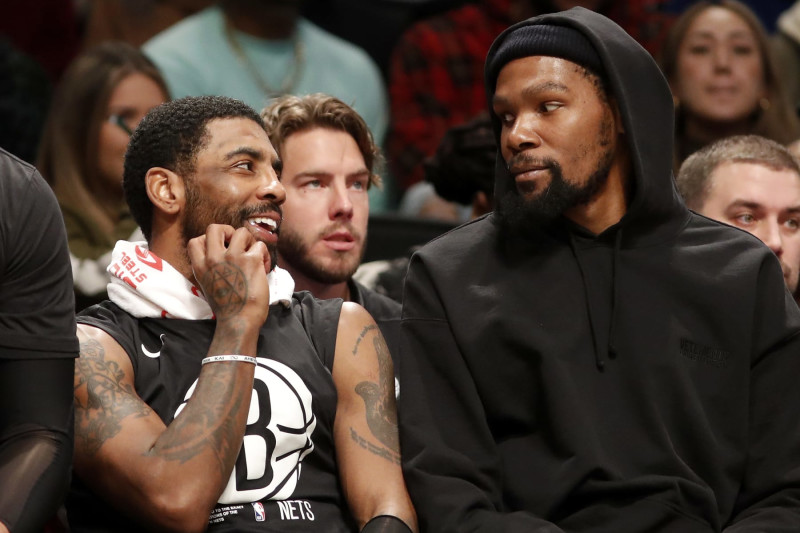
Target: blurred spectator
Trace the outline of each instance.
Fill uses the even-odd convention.
[[[62,211],[67,230],[78,309],[106,298],[107,275],[105,269],[109,263],[111,251],[117,240],[128,239],[137,228],[123,198],[122,181],[124,155],[131,134],[147,111],[167,100],[167,88],[156,67],[135,47],[123,42],[108,42],[82,54],[69,67],[56,90],[43,134],[37,165],[41,173],[53,188]]]
[[[777,32],[773,36],[771,42],[780,74],[790,102],[796,112],[800,112],[800,2],[796,2],[792,7],[781,14],[777,22]]]
[[[429,218],[461,223],[491,211],[493,207],[493,192],[496,146],[487,112],[484,111],[465,124],[453,127],[446,132],[435,154],[424,162],[425,181],[413,185],[405,194],[400,209],[401,214],[414,217]]]
[[[388,77],[389,60],[394,46],[403,32],[413,23],[465,4],[468,0],[373,0],[369,1],[359,0],[303,0],[303,15],[322,28],[363,48],[375,61],[384,77]]]
[[[0,18],[0,36],[5,36],[15,48],[40,64],[47,74],[51,83],[55,83],[78,51],[79,43],[79,29],[73,0],[26,0],[4,2],[2,14]]]
[[[794,0],[744,0],[743,3],[748,6],[759,19],[767,32],[771,34],[776,31],[777,20],[781,14],[791,6]],[[669,0],[669,9],[674,12],[680,14],[698,0]]]
[[[494,170],[497,148],[488,112],[484,111],[467,123],[453,127],[447,131],[435,154],[424,163],[426,181],[412,187],[421,197],[417,217],[430,216],[431,210],[436,210],[436,218],[447,220],[442,213],[449,209],[455,213],[449,220],[455,223],[462,223],[492,211],[494,204]],[[397,301],[402,301],[403,280],[407,269],[409,257],[416,247],[405,256],[389,260],[372,261],[361,265],[354,277],[362,284]]]
[[[403,217],[430,220],[444,221],[455,225],[469,219],[469,208],[441,198],[429,182],[425,181],[413,184],[404,194],[398,208],[398,214]]]
[[[493,210],[494,171],[497,147],[488,112],[484,111],[467,123],[451,128],[445,135],[435,154],[424,163],[426,181],[432,184],[438,196],[446,200],[470,207],[470,219],[476,218]]]
[[[387,127],[388,113],[384,83],[376,65],[362,49],[327,32],[300,16],[302,0],[225,0],[185,19],[147,42],[142,48],[163,72],[173,98],[194,95],[218,94],[240,99],[259,111],[273,98],[285,94],[303,95],[320,92],[336,96],[352,107],[363,117],[378,143],[382,142]],[[384,189],[371,188],[370,201],[373,211],[385,210],[393,203],[391,182],[387,179]]]
[[[724,137],[745,134],[757,134],[784,144],[800,137],[800,125],[792,107],[788,102],[774,61],[770,53],[766,33],[755,15],[743,4],[735,0],[720,0],[713,2],[699,2],[683,13],[673,26],[664,47],[661,62],[663,71],[670,83],[676,105],[676,121],[675,168],[689,155],[704,146]]]
[[[387,158],[393,175],[402,193],[423,179],[422,161],[433,153],[448,128],[463,123],[485,109],[486,99],[483,84],[483,67],[486,54],[495,37],[510,24],[538,14],[567,9],[579,5],[608,15],[653,53],[658,49],[674,16],[661,10],[667,0],[637,0],[633,1],[609,0],[480,0],[417,23],[405,32],[395,47],[390,68],[391,124],[386,146]]]
[[[706,147],[691,155],[683,164],[677,177],[678,188],[689,208],[711,218],[740,228],[758,237],[775,253],[780,262],[787,288],[797,297],[798,279],[800,272],[800,166],[794,156],[782,145],[759,136],[747,135],[726,138]]]
[[[46,73],[38,63],[18,50],[8,41],[0,37],[0,147],[29,163],[33,163],[35,159],[42,127],[44,123],[50,100],[52,87]]]
[[[83,48],[87,49],[107,41],[124,41],[138,47],[157,34],[184,18],[213,4],[215,0],[91,0],[88,5],[83,40]]]

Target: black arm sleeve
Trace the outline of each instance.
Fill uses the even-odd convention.
[[[0,359],[0,519],[12,533],[39,531],[60,505],[68,489],[73,447],[73,393],[74,359],[18,360]]]
[[[411,533],[412,531],[404,522],[395,516],[387,515],[380,515],[373,518],[364,526],[360,533]]]

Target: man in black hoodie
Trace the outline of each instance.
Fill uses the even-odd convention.
[[[424,531],[599,532],[787,532],[800,530],[800,388],[794,383],[800,372],[800,312],[785,289],[778,259],[755,237],[690,213],[679,198],[671,176],[672,103],[668,85],[647,52],[609,19],[578,7],[570,11],[537,17],[508,28],[493,44],[486,62],[486,86],[499,149],[495,194],[498,209],[435,240],[413,256],[404,290],[403,329],[408,347],[401,373],[400,425],[405,477]]]

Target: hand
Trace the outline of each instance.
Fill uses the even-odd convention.
[[[271,268],[270,256],[264,243],[256,240],[246,228],[235,229],[227,225],[211,224],[205,234],[189,241],[188,252],[195,278],[203,291],[219,323],[235,317],[253,320],[251,325],[260,327],[267,318],[269,303],[269,289],[267,279],[267,273]]]

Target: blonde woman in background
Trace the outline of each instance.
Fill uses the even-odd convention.
[[[76,295],[76,308],[80,309],[104,299],[107,280],[105,269],[109,262],[111,250],[117,240],[131,238],[137,227],[125,204],[122,186],[123,163],[125,151],[131,134],[147,111],[169,99],[166,86],[155,65],[135,47],[121,42],[108,42],[91,49],[74,60],[65,73],[55,92],[42,137],[37,166],[54,190],[63,214],[68,236]]]

